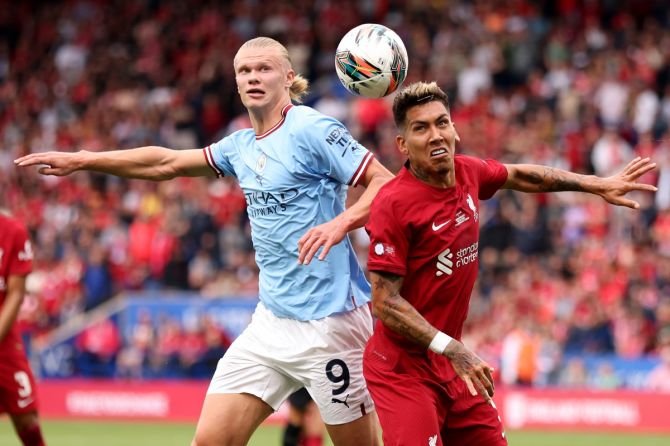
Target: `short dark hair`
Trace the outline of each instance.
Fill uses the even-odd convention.
[[[449,110],[449,102],[446,93],[438,86],[436,82],[416,82],[409,85],[398,92],[394,99],[393,106],[393,113],[395,124],[400,129],[404,129],[407,112],[412,107],[433,101],[438,101],[443,103],[448,112]]]

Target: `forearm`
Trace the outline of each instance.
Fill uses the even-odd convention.
[[[600,187],[600,178],[592,175],[583,175],[547,166],[522,164],[508,166],[508,179],[503,187],[507,189],[511,189],[524,192],[536,193],[543,192],[576,191],[598,194]]]
[[[23,299],[23,290],[13,290],[10,288],[6,295],[5,300],[0,308],[0,342],[3,341],[9,332],[16,319]]]
[[[398,287],[393,286],[393,280],[392,276],[373,273],[372,293],[373,299],[373,312],[382,322],[388,328],[427,349],[438,330],[434,327],[406,300],[400,295]]]
[[[77,170],[89,170],[129,178],[155,180],[167,180],[175,177],[177,173],[171,166],[170,160],[173,156],[173,150],[161,147],[149,146],[133,149],[96,152],[81,151],[77,153]]]
[[[370,212],[370,207],[374,198],[377,194],[380,188],[388,181],[392,178],[392,176],[378,175],[371,179],[366,188],[357,201],[337,217],[343,220],[347,232],[356,229],[365,225],[368,220]]]

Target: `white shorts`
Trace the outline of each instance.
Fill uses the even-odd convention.
[[[365,305],[353,310],[317,320],[305,321],[277,317],[260,302],[249,325],[233,343],[218,364],[207,393],[248,393],[258,397],[277,410],[290,394],[302,387],[306,388],[318,406],[325,423],[335,425],[353,421],[374,410],[373,402],[367,390],[362,368],[362,361],[365,345],[373,330],[373,324],[369,306]]]

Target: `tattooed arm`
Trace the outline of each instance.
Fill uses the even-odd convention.
[[[393,274],[379,271],[371,271],[373,314],[379,318],[386,327],[421,345],[427,349],[439,330],[433,326],[405,299],[400,294],[404,277]],[[481,394],[487,401],[493,396],[494,390],[492,375],[493,369],[456,339],[452,339],[442,354],[449,359],[456,372],[466,383],[472,395]]]
[[[633,160],[620,172],[612,176],[604,178],[591,175],[582,175],[546,166],[523,164],[504,164],[508,172],[508,178],[502,188],[526,192],[580,191],[599,195],[609,203],[636,209],[639,208],[639,204],[632,200],[625,198],[626,194],[634,190],[653,191],[657,190],[655,186],[638,183],[636,179],[656,167],[656,163],[652,163],[649,158],[642,159],[638,157]]]

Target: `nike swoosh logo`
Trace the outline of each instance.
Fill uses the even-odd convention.
[[[437,231],[443,227],[450,223],[451,220],[447,220],[447,221],[439,225],[436,225],[434,221],[432,224],[432,229],[433,231]]]
[[[23,409],[33,402],[33,399],[31,398],[27,398],[29,399],[19,400],[17,402],[18,407]]]

